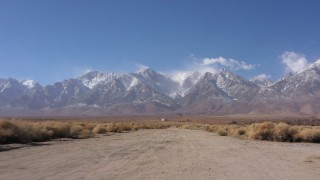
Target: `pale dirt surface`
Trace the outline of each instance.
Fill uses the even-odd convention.
[[[171,128],[163,130],[140,130],[136,132],[116,134],[109,136],[100,136],[96,138],[78,140],[58,141],[49,142],[42,146],[31,146],[0,152],[0,179],[60,179],[179,179],[217,179],[270,180],[274,179],[293,180],[320,180],[320,144],[266,142],[260,141],[242,140],[230,137],[224,137],[198,130],[184,130]]]

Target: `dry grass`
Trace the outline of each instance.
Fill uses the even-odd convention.
[[[6,121],[0,120],[0,143],[14,143],[12,142],[23,143],[35,142],[46,141],[51,139],[60,138],[83,138],[92,137],[92,132],[87,130],[82,126],[78,124],[70,122],[37,122],[15,121]]]
[[[289,142],[305,142],[320,143],[320,126],[305,126],[289,125],[285,123],[275,123],[271,122],[255,123],[248,125],[228,124],[210,125],[200,124],[189,122],[162,122],[158,121],[142,122],[78,122],[74,121],[70,122],[64,121],[65,122],[57,121],[39,121],[35,122],[31,121],[15,120],[0,120],[0,144],[13,143],[24,143],[45,141],[57,138],[87,138],[92,137],[98,134],[119,133],[139,130],[140,129],[162,129],[172,127],[194,130],[204,130],[216,133],[221,136],[230,136],[239,137],[243,139],[250,139],[274,141]]]
[[[268,122],[263,122],[265,123],[253,124],[247,127],[248,137],[252,139],[267,140],[275,141],[288,142],[308,142],[319,143],[320,141],[320,127],[318,126],[291,126],[287,124],[283,123],[279,123],[279,124]]]
[[[220,129],[217,133],[221,136],[227,136],[228,134],[228,132],[224,129]]]
[[[186,129],[202,129],[211,132],[216,133],[221,136],[230,136],[239,137],[245,139],[267,140],[269,141],[292,142],[303,142],[320,143],[320,126],[305,126],[289,125],[285,123],[262,122],[264,123],[254,123],[250,125],[217,125],[187,124],[183,124],[176,127]]]
[[[204,128],[204,126],[199,124],[193,124],[187,123],[189,124],[179,124],[175,126],[178,128],[184,129],[197,130],[203,130]]]
[[[170,124],[165,122],[137,123],[124,122],[118,123],[112,122],[108,123],[86,122],[65,122],[53,121],[37,122],[17,120],[0,120],[0,144],[13,143],[23,143],[38,142],[45,141],[58,138],[87,138],[92,137],[97,134],[116,133],[126,132],[134,130],[145,129],[161,129],[170,127]]]
[[[106,134],[107,132],[107,127],[105,125],[99,124],[93,128],[92,131],[94,134]]]

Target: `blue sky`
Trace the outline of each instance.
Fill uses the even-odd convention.
[[[145,65],[162,72],[185,71],[203,69],[215,69],[221,67],[228,68],[248,78],[261,74],[270,75],[272,79],[276,80],[289,71],[296,71],[300,68],[320,58],[320,1],[314,0],[272,0],[268,1],[260,0],[192,0],[113,0],[56,0],[52,1],[46,0],[0,0],[0,77],[14,77],[20,79],[34,79],[45,85],[68,78],[78,76],[88,69],[104,71],[122,72],[135,71],[138,65]]]

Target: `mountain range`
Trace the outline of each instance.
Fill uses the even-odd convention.
[[[206,72],[207,73],[194,72],[186,73],[177,80],[149,68],[144,68],[134,73],[108,73],[93,71],[86,73],[79,78],[69,79],[49,85],[43,87],[34,80],[27,80],[21,81],[11,78],[0,78],[0,116],[7,116],[15,115],[22,116],[36,115],[59,116],[105,116],[128,115],[177,114],[214,114],[218,115],[235,114],[267,114],[296,115],[320,115],[320,62],[316,62],[296,73],[289,74],[274,83],[266,78],[249,80],[225,69],[220,70],[214,73]]]

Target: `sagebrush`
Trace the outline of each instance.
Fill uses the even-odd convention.
[[[143,129],[158,129],[167,128],[171,126],[166,123],[114,123],[95,123],[61,122],[53,121],[39,122],[7,120],[0,120],[0,144],[11,143],[21,143],[38,142],[45,141],[57,138],[87,138],[92,137],[96,134],[117,133],[125,132],[134,130]]]

